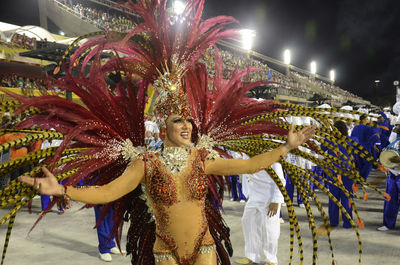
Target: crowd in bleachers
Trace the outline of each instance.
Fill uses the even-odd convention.
[[[21,34],[15,33],[11,38],[10,42],[5,39],[2,39],[0,35],[0,43],[1,45],[5,45],[11,48],[16,48],[27,49],[31,50],[36,48],[36,38],[31,38],[25,35],[26,34]]]
[[[307,84],[300,82],[295,82],[295,80],[269,67],[267,64],[255,59],[246,57],[242,54],[234,54],[236,53],[220,50],[220,54],[223,62],[224,76],[229,79],[231,71],[237,67],[242,70],[248,67],[261,69],[250,73],[248,77],[244,77],[251,81],[267,80],[271,82],[277,83],[279,87],[278,94],[281,94],[294,97],[304,98],[308,98],[312,96],[313,92],[309,90]],[[206,57],[203,61],[207,64],[210,70],[210,74],[213,75],[214,53],[212,49],[207,52]]]
[[[0,74],[0,87],[17,88],[25,89],[30,90],[37,89],[41,89],[45,87],[44,82],[43,80],[39,78],[19,76],[15,74]]]
[[[104,30],[111,30],[119,32],[126,32],[133,28],[133,22],[121,13],[115,12],[111,10],[106,11],[86,6],[85,7],[82,3],[70,0],[54,0],[57,2],[65,6],[70,11],[74,13],[80,17],[80,18],[89,22],[96,26],[98,28]]]
[[[251,72],[247,78],[251,81],[267,80],[273,82],[278,83],[280,88],[278,93],[289,96],[304,98],[310,98],[315,93],[321,94],[323,96],[328,98],[332,101],[338,101],[338,98],[331,98],[333,94],[343,99],[342,101],[352,100],[357,99],[361,100],[363,99],[330,83],[327,83],[309,76],[304,75],[294,71],[290,71],[289,74],[284,74],[271,68],[265,63],[259,60],[246,56],[242,53],[237,53],[229,51],[220,50],[220,55],[223,61],[224,75],[227,79],[230,77],[231,71],[237,67],[241,70],[249,67],[258,68],[261,70]],[[203,61],[208,65],[210,74],[213,75],[214,56],[214,52],[211,48],[207,53]],[[339,104],[344,102],[336,102]]]
[[[31,38],[22,33],[22,35],[17,33],[13,35],[11,39],[11,43],[26,49],[34,49],[36,46],[36,38]]]
[[[223,62],[224,75],[228,78],[232,70],[237,66],[242,70],[247,67],[254,67],[261,70],[250,73],[248,77],[249,81],[267,80],[273,82],[279,83],[280,89],[285,95],[304,98],[308,98],[317,93],[328,98],[332,101],[338,101],[338,98],[331,98],[332,95],[337,95],[345,101],[357,99],[361,100],[363,99],[334,85],[294,71],[290,71],[289,74],[283,74],[271,68],[265,63],[259,60],[246,56],[242,53],[229,52],[221,50],[221,55]],[[92,23],[97,27],[103,29],[109,29],[123,32],[127,31],[133,27],[132,22],[124,17],[122,13],[118,13],[113,14],[89,7],[84,6],[76,0],[55,0],[67,6],[82,18]],[[210,62],[209,64],[210,74],[213,75],[213,51],[210,50],[206,60]]]
[[[289,74],[284,74],[269,67],[266,63],[239,52],[221,50],[220,52],[223,62],[224,76],[229,78],[231,71],[237,67],[242,70],[248,67],[252,67],[259,68],[260,70],[252,72],[246,77],[250,81],[267,80],[273,82],[278,83],[280,88],[278,92],[284,95],[303,98],[309,98],[316,93],[331,100],[331,102],[340,101],[339,104],[349,100],[354,102],[354,99],[362,100],[363,99],[334,85],[294,71],[290,71]],[[106,11],[82,5],[84,2],[76,0],[54,0],[72,12],[93,24],[98,28],[122,32],[126,32],[133,27],[133,23],[123,13],[111,10]],[[40,81],[27,78],[6,76],[1,78],[0,82],[2,86],[9,87],[36,88],[40,86]],[[26,35],[14,34],[11,40],[8,44],[20,48],[33,49],[36,43],[36,39],[25,36]],[[212,48],[208,53],[206,60],[210,70],[210,74],[213,75],[214,56]],[[337,95],[333,99],[332,95]]]
[[[362,98],[348,91],[344,90],[337,86],[327,83],[324,82],[320,80],[313,80],[309,78],[309,77],[296,72],[291,72],[291,74],[296,76],[296,78],[300,78],[308,80],[308,82],[311,82],[314,86],[315,87],[321,91],[325,91],[325,93],[331,94],[340,95],[349,99],[352,98],[362,99]]]

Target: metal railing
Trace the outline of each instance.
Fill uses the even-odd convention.
[[[96,22],[102,22],[102,20],[98,20],[94,19],[89,16],[85,16],[84,14],[77,11],[76,9],[77,5],[70,6],[62,3],[58,0],[49,0],[47,1],[52,1],[61,8],[65,11],[83,20],[92,24],[96,27],[100,29],[104,29],[108,27],[101,24]],[[126,22],[130,22],[129,23],[125,25],[127,25],[131,26],[131,21],[127,19],[126,18]],[[81,6],[84,8],[93,10],[93,8]],[[129,13],[133,15],[135,14],[131,13]],[[104,1],[108,1],[106,0],[101,0]]]
[[[55,4],[62,8],[65,11],[73,15],[78,17],[78,18],[82,19],[81,15],[74,9],[73,8],[66,5],[56,0],[52,0]],[[52,1],[50,0],[48,0],[50,1]]]
[[[138,15],[132,12],[129,8],[119,5],[118,4],[118,3],[108,0],[88,0],[90,1],[107,7],[133,16],[138,16]]]

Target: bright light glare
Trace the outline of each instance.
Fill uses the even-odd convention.
[[[315,61],[312,61],[310,65],[310,69],[312,74],[316,74],[317,70],[317,66]]]
[[[329,74],[330,78],[331,81],[335,81],[335,77],[336,79],[335,74],[335,70],[330,70]]]
[[[291,63],[291,51],[288,49],[287,48],[284,52],[284,63],[288,65]]]
[[[181,1],[174,1],[173,4],[173,9],[175,14],[178,15],[182,14],[185,9],[185,4]]]
[[[62,31],[60,31],[59,34],[63,36],[66,34]]]
[[[253,43],[254,37],[256,36],[256,32],[257,31],[248,29],[244,29],[240,31],[242,38],[242,45],[243,49],[250,50],[251,50]]]

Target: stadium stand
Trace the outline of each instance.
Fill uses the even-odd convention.
[[[354,104],[370,104],[369,102],[337,86],[324,76],[312,75],[307,71],[293,66],[289,68],[280,61],[252,51],[248,52],[239,47],[236,43],[228,42],[219,42],[219,47],[225,70],[224,75],[229,76],[230,72],[237,67],[241,70],[247,67],[255,67],[260,69],[251,73],[247,78],[252,81],[261,80],[269,80],[270,84],[254,89],[248,96],[261,97],[303,104],[311,104],[310,99],[317,95],[326,99],[326,103],[336,106],[340,106],[347,102],[354,102]],[[125,32],[132,28],[135,15],[124,7],[110,0],[90,0],[86,1],[76,0],[44,0],[45,6],[39,6],[41,14],[49,19],[56,19],[49,13],[64,14],[57,17],[63,17],[54,23],[74,37],[98,30],[111,30],[121,32]],[[0,47],[5,46],[15,49],[23,49],[21,55],[33,58],[55,62],[59,60],[67,47],[75,38],[64,40],[61,35],[57,37],[53,34],[47,38],[34,36],[15,30],[13,35],[8,34],[8,38],[0,33]],[[210,74],[213,75],[213,52],[212,48],[204,57],[204,61],[209,64]],[[81,31],[73,33],[69,30],[72,19],[76,25],[85,25],[77,28]],[[25,77],[26,87],[33,87],[31,79]],[[10,80],[8,75],[1,80]]]

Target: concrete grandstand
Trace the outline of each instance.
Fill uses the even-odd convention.
[[[44,68],[48,71],[59,61],[67,47],[71,43],[79,36],[105,29],[112,29],[125,32],[134,25],[135,15],[125,8],[109,0],[91,0],[87,1],[71,0],[39,0],[40,23],[42,27],[32,26],[17,26],[4,23],[0,23],[0,67],[7,68],[8,63],[24,65],[25,69],[29,64],[36,76],[40,76],[38,68]],[[339,106],[350,103],[357,105],[369,105],[371,103],[337,86],[327,78],[293,66],[289,67],[281,61],[255,52],[242,49],[237,43],[224,41],[218,44],[225,68],[232,69],[237,66],[242,69],[249,67],[256,67],[260,70],[250,74],[249,79],[254,80],[267,80],[271,83],[255,89],[249,96],[273,99],[308,105],[315,103],[311,99],[317,95],[332,106]],[[54,34],[45,29],[53,24],[60,29],[59,34]],[[209,55],[207,64],[214,64]],[[210,50],[210,55],[214,52]],[[24,76],[24,71],[20,74]]]

